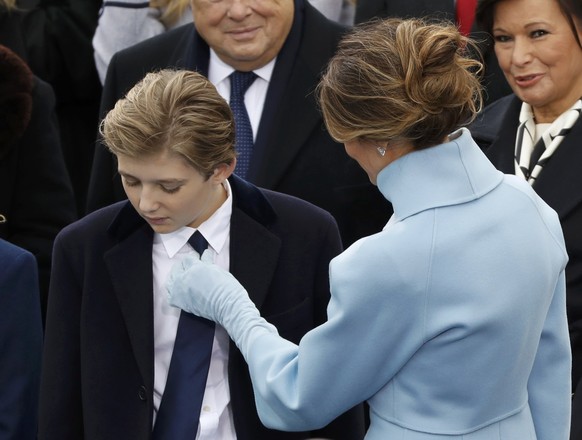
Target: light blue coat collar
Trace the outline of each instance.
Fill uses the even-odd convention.
[[[473,140],[468,130],[463,128],[455,139],[443,144],[406,154],[390,164],[378,173],[377,184],[382,194],[393,204],[395,218],[400,220],[428,209],[464,203],[480,197],[500,184],[504,175],[493,166]]]

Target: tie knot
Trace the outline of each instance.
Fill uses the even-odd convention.
[[[230,75],[231,81],[231,94],[238,96],[243,96],[247,90],[253,82],[258,76],[252,71],[247,72],[235,71]]]
[[[208,246],[208,242],[207,241],[201,233],[197,230],[189,239],[188,242],[196,252],[200,255],[201,255]]]

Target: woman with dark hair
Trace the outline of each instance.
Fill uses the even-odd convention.
[[[569,257],[566,274],[567,311],[572,354],[572,391],[579,386],[582,375],[582,227],[582,151],[580,147],[582,136],[582,50],[580,33],[576,23],[579,18],[573,13],[580,8],[580,2],[571,0],[483,0],[478,3],[477,18],[493,37],[497,59],[514,93],[486,107],[470,128],[475,139],[495,166],[503,172],[515,174],[529,183],[539,196],[558,213]]]

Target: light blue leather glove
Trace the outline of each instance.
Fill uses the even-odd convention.
[[[255,338],[265,333],[277,333],[276,328],[261,317],[259,312],[243,287],[232,274],[212,263],[212,256],[209,250],[205,250],[201,259],[193,257],[186,258],[172,268],[166,287],[168,294],[168,300],[171,305],[207,319],[215,321],[225,329],[246,358],[250,346]]]

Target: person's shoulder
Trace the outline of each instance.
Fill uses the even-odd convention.
[[[68,240],[82,240],[88,243],[93,237],[104,236],[116,217],[128,202],[124,200],[99,209],[88,214],[76,221],[64,227],[59,233],[57,238],[59,241]]]
[[[519,99],[515,94],[510,94],[499,99],[488,105],[477,115],[475,119],[468,127],[468,128],[476,142],[480,145],[485,142],[490,144],[496,136],[505,120],[508,111],[518,105],[522,105]]]
[[[32,253],[12,243],[0,238],[0,261],[4,262],[8,262],[13,261],[18,259],[22,261],[35,262],[35,258]]]
[[[311,203],[298,197],[272,190],[260,188],[260,190],[270,202],[276,210],[295,210],[316,216],[326,217],[331,215],[326,211]]]
[[[296,217],[294,216],[303,215],[312,217],[329,218],[331,214],[309,202],[295,196],[257,186],[233,175],[229,180],[234,196],[234,205],[245,212],[252,217],[263,222],[269,222],[273,219],[282,215]]]
[[[555,240],[566,255],[566,253],[561,223],[557,212],[540,197],[528,182],[521,178],[511,174],[504,174],[503,187],[512,189],[511,198],[512,201],[511,206],[520,206],[519,212],[527,216],[528,222],[522,223],[522,227],[526,227],[528,223],[531,223],[536,215],[541,219],[555,239]],[[518,197],[523,200],[527,200],[527,204],[522,206],[517,204]],[[533,209],[528,214],[528,204]],[[515,196],[516,192],[519,196]]]
[[[42,79],[35,75],[33,77],[33,93],[41,100],[45,102],[53,102],[55,98],[53,87],[48,83]]]
[[[276,214],[279,223],[285,223],[295,228],[302,228],[304,227],[316,229],[319,227],[332,227],[337,228],[337,224],[333,216],[327,211],[307,201],[297,197],[275,191],[260,188],[260,190],[273,208]]]
[[[498,100],[491,103],[480,112],[471,126],[478,127],[490,124],[499,125],[503,120],[504,115],[510,105],[517,97],[513,94],[511,94],[498,99]]]
[[[234,210],[239,211],[260,224],[285,237],[293,237],[318,242],[325,237],[337,235],[339,238],[339,232],[337,224],[333,216],[326,211],[306,201],[294,196],[256,186],[233,175],[229,180],[233,193],[233,216],[235,215]]]
[[[31,252],[0,238],[0,266],[3,268],[0,272],[0,296],[3,302],[10,298],[18,299],[20,301],[26,299],[21,295],[34,294],[34,298],[38,298],[37,285],[38,268],[36,258]]]

